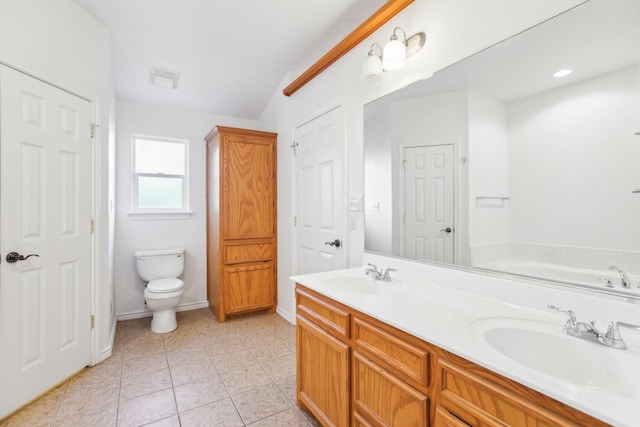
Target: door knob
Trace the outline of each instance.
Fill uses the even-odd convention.
[[[16,263],[14,262],[25,260],[33,256],[38,257],[40,256],[37,254],[30,254],[26,256],[24,256],[16,252],[9,252],[6,257],[6,261],[9,263]]]
[[[447,233],[450,233],[454,230],[450,227],[448,227],[444,229],[439,230]]]
[[[333,240],[335,241],[329,242],[325,242],[325,245],[333,246],[337,248],[339,248],[341,245],[341,241],[338,239]]]

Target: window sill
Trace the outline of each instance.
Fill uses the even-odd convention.
[[[180,220],[189,219],[193,215],[192,211],[158,211],[154,212],[129,212],[128,215],[132,220]]]

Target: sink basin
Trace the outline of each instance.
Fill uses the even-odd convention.
[[[640,370],[636,368],[640,363],[640,356],[632,351],[614,349],[563,334],[561,325],[528,319],[491,317],[477,320],[470,324],[470,330],[478,338],[503,355],[519,363],[551,376],[567,381],[575,385],[617,394],[629,398],[640,399]]]

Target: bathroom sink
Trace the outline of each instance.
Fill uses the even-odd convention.
[[[640,399],[640,370],[635,368],[640,364],[640,356],[632,351],[615,349],[562,334],[562,325],[527,319],[492,317],[476,320],[470,324],[470,330],[478,338],[503,355],[519,363],[551,376],[564,380],[578,386],[615,394],[634,399]]]

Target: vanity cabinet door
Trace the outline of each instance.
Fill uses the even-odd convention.
[[[223,272],[223,297],[225,313],[230,314],[269,308],[274,305],[275,286],[274,279],[274,266],[272,262],[266,262],[264,263],[243,265],[224,267]]]
[[[354,413],[354,419],[366,421],[359,423],[365,425],[415,427],[428,427],[428,397],[390,373],[356,351],[353,359],[354,387],[353,391]]]
[[[349,392],[350,378],[350,347],[313,324],[301,315],[297,315],[297,388],[298,404],[309,409],[324,426],[348,426],[350,421],[350,396]]]

